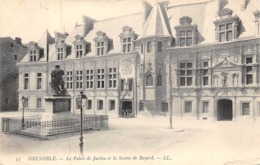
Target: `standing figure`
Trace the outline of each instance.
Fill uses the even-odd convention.
[[[59,64],[58,66],[57,64],[51,74],[51,85],[53,89],[54,89],[56,94],[65,95],[67,94],[67,90],[64,87],[65,82],[64,81],[62,76],[64,75],[64,71],[61,69],[60,68]]]

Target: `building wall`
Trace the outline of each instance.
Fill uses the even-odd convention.
[[[4,38],[0,38],[0,111],[13,111],[18,109],[18,91],[17,93],[18,85],[18,68],[16,65],[17,61],[18,62],[23,58],[26,53],[26,49],[22,44],[20,39],[16,37],[16,41],[8,37]]]

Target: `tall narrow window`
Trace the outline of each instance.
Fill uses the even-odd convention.
[[[103,100],[98,100],[98,110],[103,110]]]
[[[37,98],[37,108],[41,108],[42,106],[42,99],[41,98]]]
[[[83,80],[82,77],[82,70],[78,70],[80,71],[76,71],[76,89],[82,89]]]
[[[158,52],[162,52],[162,43],[163,42],[159,41],[157,46],[157,50]]]
[[[208,85],[208,81],[209,77],[208,78],[209,72],[208,65],[208,61],[204,61],[206,62],[203,62],[203,74],[202,72],[203,76],[203,81],[202,79],[203,83],[203,86],[207,86]]]
[[[115,72],[117,72],[116,69],[117,68],[109,68],[109,88],[116,88],[117,80],[117,73]]]
[[[97,55],[100,56],[104,55],[104,42],[98,42],[97,45],[97,52],[98,50]]]
[[[72,71],[67,71],[67,89],[72,89],[73,87],[73,78]]]
[[[242,110],[241,114],[244,115],[249,115],[250,113],[250,103],[246,102],[248,103],[242,103]]]
[[[115,100],[110,100],[109,105],[109,110],[115,110]]]
[[[162,86],[162,77],[160,73],[159,73],[157,77],[157,86]]]
[[[142,44],[141,42],[141,54],[143,54],[144,46],[143,42]]]
[[[192,84],[192,63],[180,63],[180,86],[191,86]]]
[[[81,58],[83,54],[83,46],[81,45],[76,45],[76,58]]]
[[[121,84],[120,82],[121,86],[121,91],[124,91],[125,87],[125,80],[123,79],[121,79]]]
[[[60,60],[64,59],[64,53],[63,48],[57,48],[58,60]],[[78,59],[78,56],[77,57]]]
[[[37,89],[42,89],[42,73],[37,73]]]
[[[153,86],[153,76],[150,74],[149,73],[146,77],[146,86]]]
[[[133,79],[128,79],[128,90],[131,91],[133,90]]]
[[[28,89],[29,87],[29,75],[30,74],[26,73],[24,75],[24,89]]]
[[[18,60],[18,55],[16,54],[13,55],[13,60],[16,61]]]
[[[252,66],[253,62],[253,58],[252,57],[248,57],[247,59],[246,57],[246,84],[252,84],[253,82],[253,64]]]
[[[104,88],[105,88],[105,69],[97,69],[97,88],[101,89]]]
[[[208,113],[209,106],[209,102],[202,102],[202,113]]]
[[[131,37],[126,37],[128,38],[123,38],[123,53],[131,52],[131,48],[132,42]]]
[[[187,113],[191,113],[192,111],[192,102],[190,101],[185,101],[185,107],[184,112]]]
[[[87,110],[92,109],[92,100],[88,100],[87,105],[87,109],[89,109]]]
[[[30,60],[31,62],[36,61],[36,50],[31,50],[30,53]]]
[[[94,70],[86,70],[86,88],[88,89],[92,89],[93,87],[94,81],[93,76],[94,78],[93,71]]]
[[[147,53],[151,52],[151,48],[152,50],[151,46],[151,42],[147,42]]]

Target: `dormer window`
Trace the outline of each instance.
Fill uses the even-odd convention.
[[[42,56],[43,58],[43,49],[38,46],[37,43],[33,42],[30,42],[28,47],[28,51],[29,59],[27,59],[31,62],[33,62],[38,61]]]
[[[132,42],[131,37],[127,37],[129,38],[123,38],[123,53],[131,52],[131,48]]]
[[[180,19],[180,26],[176,26],[175,28],[176,32],[176,36],[177,46],[183,47],[185,46],[189,46],[196,45],[197,39],[197,25],[191,25],[192,21],[191,17],[185,16],[181,18]]]
[[[75,57],[77,58],[81,58],[86,55],[89,51],[90,43],[87,43],[82,36],[78,35],[76,35],[76,41],[74,43],[75,53]]]
[[[101,56],[105,55],[113,48],[113,44],[112,39],[110,39],[105,35],[107,34],[101,31],[99,31],[95,34],[97,34],[97,36],[94,40],[96,43],[96,54],[97,56]]]
[[[97,55],[100,56],[104,55],[104,42],[98,42],[97,45]]]
[[[127,26],[124,26],[122,29],[123,32],[119,35],[121,40],[121,52],[124,53],[130,53],[134,50],[133,39],[134,41],[137,37],[137,36],[131,27]]]
[[[36,50],[30,50],[30,61],[33,62],[31,61],[36,61],[36,59],[37,53],[36,55]]]
[[[63,48],[57,48],[58,60],[62,60],[64,57],[64,53]]]
[[[82,50],[83,46],[81,45],[76,45],[76,58],[81,58],[83,54],[83,48]]]
[[[216,33],[216,40],[219,42],[226,42],[231,41],[238,38],[238,30],[239,18],[236,16],[232,16],[233,11],[227,8],[225,8],[218,12],[220,19],[215,21],[214,23],[216,28],[215,27]]]

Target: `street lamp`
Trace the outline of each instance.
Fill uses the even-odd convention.
[[[173,128],[172,123],[172,105],[173,95],[170,95],[169,99],[170,103],[169,102],[170,106],[170,129],[172,129]]]
[[[79,110],[80,108],[80,139],[79,137],[80,141],[79,145],[80,147],[80,152],[82,156],[83,154],[83,146],[84,142],[83,144],[82,128],[82,119],[83,121],[82,117],[83,119],[82,114],[83,108],[86,104],[87,100],[87,96],[83,94],[83,91],[80,91],[80,95],[78,95],[76,99],[77,107]]]
[[[23,130],[25,126],[24,119],[24,106],[26,98],[23,96],[22,95],[22,99],[21,97],[23,107],[22,112],[22,126],[21,124]]]

